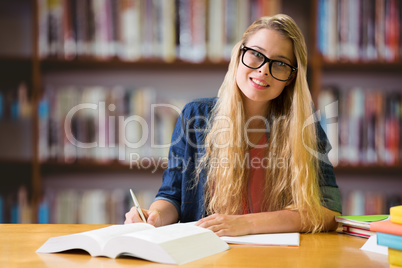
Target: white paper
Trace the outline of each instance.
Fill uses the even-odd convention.
[[[235,244],[247,244],[262,245],[285,246],[300,246],[300,233],[279,233],[277,234],[267,234],[247,235],[243,236],[231,237],[225,236],[221,237],[225,242]]]
[[[376,235],[372,235],[368,240],[361,248],[361,250],[370,251],[368,252],[373,252],[381,254],[388,255],[388,247],[380,245],[377,244],[377,237]]]

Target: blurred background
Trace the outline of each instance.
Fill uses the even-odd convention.
[[[125,213],[132,205],[128,188],[133,189],[144,209],[152,202],[162,180],[171,134],[179,112],[187,101],[197,98],[216,96],[227,69],[232,47],[251,23],[260,16],[284,13],[293,17],[305,35],[309,56],[308,80],[316,109],[333,148],[329,156],[333,164],[342,196],[343,215],[388,214],[390,206],[402,204],[402,144],[400,131],[402,119],[401,99],[402,83],[402,1],[394,0],[120,0],[0,0],[0,190],[0,223],[123,223]]]

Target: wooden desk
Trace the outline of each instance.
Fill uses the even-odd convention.
[[[361,238],[333,233],[309,234],[301,234],[301,247],[280,247],[258,246],[230,245],[230,250],[186,264],[179,267],[303,267],[389,267],[387,256],[363,251],[359,248],[368,240]],[[46,225],[34,224],[0,224],[0,267],[27,267],[31,268],[40,267],[74,268],[79,267],[125,267],[139,265],[150,267],[175,267],[171,265],[165,265],[132,258],[125,258],[111,259],[103,257],[92,257],[82,252],[50,254],[38,254],[34,252],[50,237],[80,232],[104,227],[108,225],[78,225],[50,224]]]

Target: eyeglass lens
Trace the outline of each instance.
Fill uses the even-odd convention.
[[[279,80],[287,80],[290,76],[292,72],[292,68],[284,63],[280,61],[278,61],[272,60],[270,64],[269,65],[271,75],[275,78]],[[264,55],[256,51],[252,50],[247,50],[244,52],[243,59],[243,63],[250,68],[256,69],[262,67],[260,66],[264,63],[265,57]]]

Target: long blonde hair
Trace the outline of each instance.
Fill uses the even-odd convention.
[[[286,160],[289,164],[284,167],[273,166],[266,170],[265,186],[263,190],[263,200],[262,207],[263,211],[274,211],[286,209],[299,210],[303,226],[309,221],[313,226],[312,232],[320,231],[323,226],[323,216],[321,208],[321,196],[318,182],[319,178],[318,160],[307,151],[305,145],[317,152],[317,141],[315,124],[303,129],[303,124],[313,112],[312,101],[306,78],[307,62],[307,49],[303,35],[293,19],[286,15],[280,14],[271,17],[263,17],[255,21],[245,32],[241,40],[233,48],[228,71],[219,90],[218,99],[212,113],[210,127],[205,139],[206,152],[198,168],[198,175],[201,169],[207,169],[207,178],[205,190],[205,204],[207,213],[239,214],[243,213],[244,206],[248,204],[247,195],[249,175],[249,169],[242,166],[247,159],[246,155],[248,151],[247,135],[244,131],[245,123],[245,115],[242,105],[241,94],[236,82],[236,74],[240,60],[241,53],[241,45],[246,43],[249,37],[261,29],[270,29],[275,30],[292,41],[298,69],[293,80],[278,97],[270,101],[268,118],[271,125],[271,130],[266,153],[278,159]],[[224,158],[225,163],[215,164]]]

